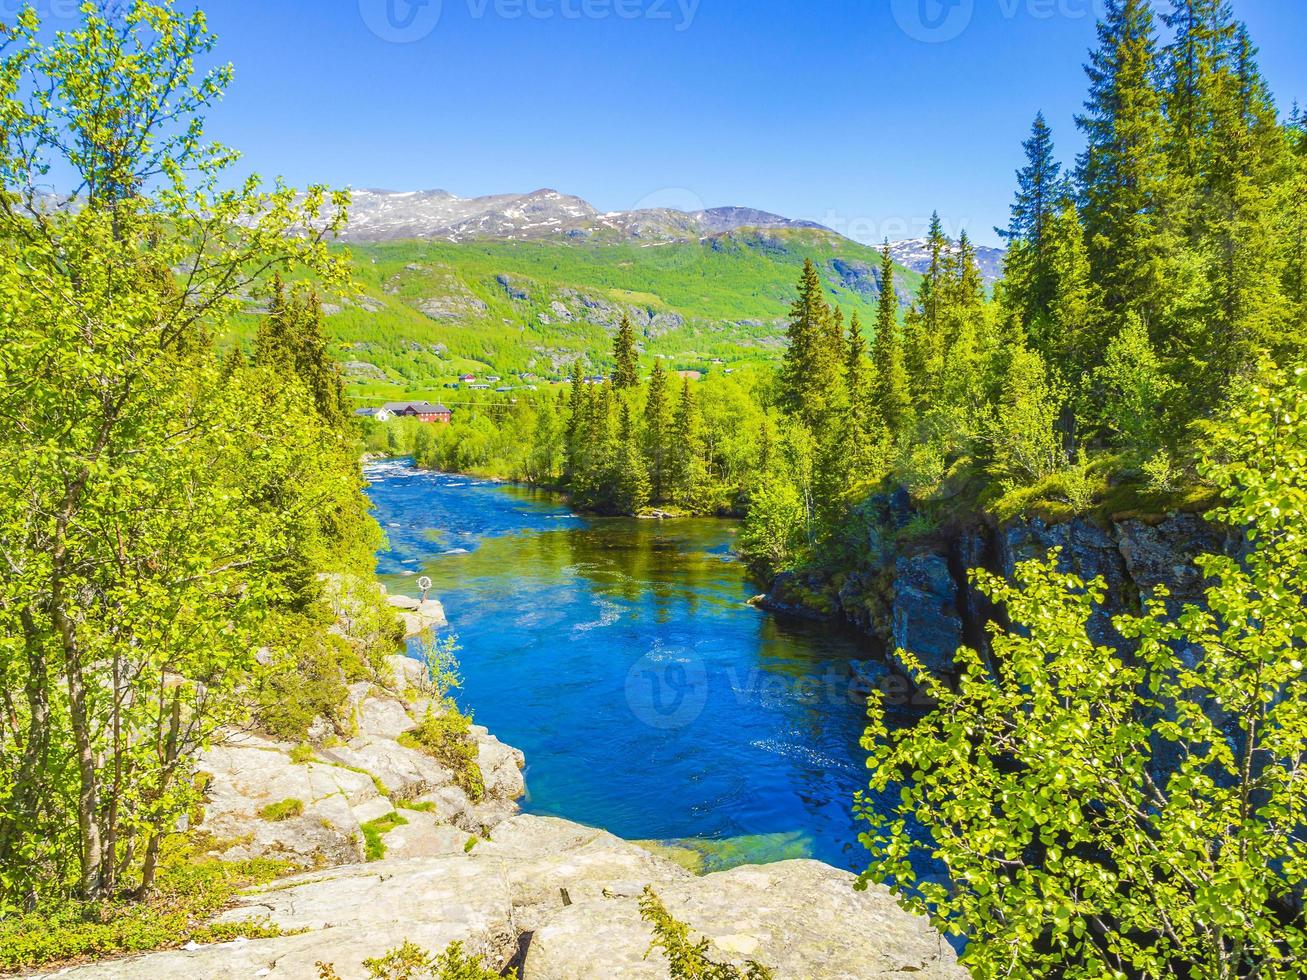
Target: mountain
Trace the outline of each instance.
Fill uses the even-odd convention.
[[[550,190],[463,198],[442,190],[405,191],[354,190],[348,228],[334,248],[348,255],[359,293],[324,305],[335,349],[353,396],[370,400],[437,395],[463,373],[533,384],[563,378],[579,358],[589,372],[602,373],[610,366],[612,338],[623,315],[635,324],[642,352],[680,370],[725,371],[751,363],[775,363],[784,351],[787,317],[804,262],[811,259],[826,285],[828,301],[874,325],[880,290],[880,252],[817,224],[746,207],[721,207],[688,212],[665,207],[603,213],[581,198]],[[922,240],[893,244],[899,305],[910,303],[928,257]],[[988,280],[997,277],[1003,252],[982,248],[978,253]],[[239,328],[248,343],[259,316],[253,300]]]
[[[924,273],[928,270],[930,262],[929,240],[925,238],[919,238],[890,242],[891,255],[895,262],[916,272]],[[976,258],[979,269],[987,284],[992,284],[1002,277],[1006,253],[1004,249],[988,246],[976,246]]]
[[[698,238],[659,241],[613,233],[612,237],[548,235],[533,239],[477,237],[460,242],[441,238],[336,244],[333,249],[348,258],[357,292],[344,298],[324,297],[327,327],[352,395],[369,401],[450,395],[443,388],[465,373],[509,379],[507,385],[563,379],[578,358],[590,373],[605,373],[611,366],[612,337],[625,314],[635,326],[644,358],[661,357],[670,368],[708,372],[778,361],[784,350],[787,318],[805,260],[812,260],[826,284],[828,300],[874,325],[880,288],[879,252],[822,228],[744,226]],[[250,343],[261,315],[259,301],[252,297],[235,330],[240,340]],[[920,283],[920,275],[900,267],[895,278],[899,302],[906,302]],[[705,212],[692,227],[742,220],[740,213]],[[393,213],[384,220],[391,229],[412,228],[414,208],[405,208],[405,218]],[[416,202],[432,214],[453,204],[431,195]],[[637,228],[641,235],[664,234],[665,224]]]
[[[690,212],[661,208],[602,213],[583,199],[546,188],[527,194],[504,194],[465,199],[441,190],[403,192],[368,189],[354,191],[349,224],[341,240],[357,243],[372,243],[411,239],[437,239],[457,243],[484,240],[526,241],[562,237],[572,239],[610,241],[633,240],[656,242],[693,241],[743,228],[821,228],[813,222],[794,220],[752,208],[722,207]]]

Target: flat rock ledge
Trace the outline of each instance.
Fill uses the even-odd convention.
[[[965,979],[951,946],[923,919],[902,910],[886,888],[855,891],[853,875],[807,859],[739,868],[700,877],[643,847],[563,819],[520,814],[514,801],[523,794],[522,755],[479,728],[475,732],[487,793],[474,804],[436,761],[395,741],[426,708],[415,685],[421,672],[416,662],[393,658],[398,687],[406,696],[363,688],[351,691],[357,735],[344,744],[315,749],[313,760],[292,761],[292,746],[248,735],[237,736],[205,755],[209,800],[201,827],[224,857],[281,856],[315,869],[245,893],[219,919],[224,922],[269,921],[291,934],[279,938],[243,940],[104,961],[35,976],[135,980],[182,976],[194,980],[318,980],[317,962],[330,963],[343,980],[366,978],[362,962],[409,941],[436,952],[455,940],[496,970],[530,980],[668,978],[667,966],[638,910],[644,887],[652,886],[672,914],[710,942],[712,957],[740,964],[751,958],[771,968],[777,978]],[[386,858],[365,863],[361,826],[393,812],[409,821],[385,834]],[[301,814],[275,822],[259,816],[265,806],[290,799],[304,802]]]
[[[404,625],[406,638],[414,637],[433,629],[439,629],[448,625],[442,602],[435,599],[422,600],[402,595],[387,595],[387,603],[395,609],[397,615]]]

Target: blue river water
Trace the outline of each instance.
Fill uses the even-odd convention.
[[[381,577],[391,592],[416,595],[418,575],[430,576],[458,641],[463,684],[457,700],[500,738],[526,752],[527,812],[562,816],[631,839],[672,843],[699,851],[708,869],[744,862],[809,856],[856,871],[867,863],[851,808],[855,792],[866,787],[865,754],[859,744],[865,717],[864,699],[853,690],[848,661],[873,655],[865,638],[763,613],[746,602],[756,590],[731,550],[737,525],[723,520],[649,521],[578,517],[563,498],[519,487],[418,470],[403,460],[367,466],[368,492],[389,542],[379,557]]]

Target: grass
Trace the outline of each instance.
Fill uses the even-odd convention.
[[[298,764],[308,764],[314,761],[316,757],[315,751],[311,745],[307,743],[301,743],[293,748],[290,753],[291,763]]]
[[[172,849],[161,863],[155,894],[149,901],[62,902],[48,904],[29,914],[0,919],[0,973],[61,964],[93,958],[174,948],[191,941],[207,943],[278,936],[284,932],[267,922],[212,924],[208,921],[225,908],[241,889],[266,883],[295,870],[288,862],[260,858],[237,862],[195,858],[188,845]]]
[[[274,822],[281,822],[302,815],[304,811],[304,802],[297,799],[287,799],[279,802],[269,804],[258,810],[258,816],[265,821]]]
[[[380,860],[385,857],[386,849],[383,836],[398,827],[408,823],[407,819],[397,812],[392,812],[372,821],[362,824],[361,828],[364,838],[365,859],[370,862]]]
[[[877,250],[816,230],[778,229],[764,233],[739,232],[702,242],[674,243],[650,249],[628,242],[407,242],[337,247],[351,257],[354,274],[370,309],[355,303],[343,304],[327,318],[337,360],[371,365],[347,376],[350,395],[365,403],[432,395],[451,403],[487,394],[444,389],[462,373],[497,374],[513,385],[515,373],[530,372],[540,381],[564,377],[571,359],[582,354],[597,368],[607,364],[611,353],[610,327],[586,318],[607,318],[584,310],[575,294],[617,306],[630,307],[662,319],[641,339],[646,355],[667,357],[670,368],[709,370],[718,359],[726,366],[779,359],[783,326],[804,259],[811,258],[822,272],[833,300],[868,323],[876,322],[870,272],[880,264]],[[251,313],[238,318],[234,335],[249,344],[259,319]],[[418,308],[434,296],[450,308],[450,317],[430,317]],[[918,274],[899,268],[899,286],[910,291],[921,280]],[[553,303],[568,305],[576,315],[569,321],[557,316]],[[498,279],[503,275],[527,298],[514,298]],[[850,281],[836,269],[835,263],[858,272]]]
[[[409,801],[398,801],[397,806],[402,809],[419,812],[435,812],[438,805],[430,801],[421,802]]]

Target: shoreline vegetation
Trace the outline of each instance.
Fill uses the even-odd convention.
[[[960,646],[948,681],[906,649],[896,654],[938,703],[915,727],[889,727],[874,697],[866,740],[870,794],[897,799],[889,812],[859,800],[870,861],[859,895],[822,869],[788,867],[849,913],[836,929],[894,918],[910,971],[956,976],[947,945],[921,924],[968,939],[962,962],[971,975],[1290,980],[1307,956],[1307,755],[1307,538],[1307,216],[1307,118],[1277,110],[1244,25],[1220,2],[1108,0],[1087,69],[1083,154],[1065,174],[1042,114],[1025,142],[1002,282],[986,290],[969,237],[950,242],[936,218],[928,236],[929,267],[904,311],[886,246],[874,325],[839,309],[810,259],[798,282],[780,362],[691,381],[646,358],[630,319],[618,324],[608,379],[594,384],[577,359],[570,384],[458,415],[450,426],[357,427],[330,347],[320,296],[351,292],[346,257],[327,246],[347,221],[348,193],[235,178],[236,153],[206,140],[205,115],[231,83],[232,67],[210,65],[216,42],[203,17],[165,1],[87,2],[70,28],[52,34],[30,6],[0,22],[0,644],[0,963],[15,966],[236,936],[213,917],[242,888],[280,875],[282,864],[211,862],[193,825],[213,796],[200,760],[238,730],[342,755],[403,631],[374,581],[381,531],[370,517],[357,466],[360,450],[401,450],[424,465],[562,484],[580,508],[629,515],[648,507],[745,516],[738,547],[759,575],[850,570],[881,540],[922,540],[966,516],[1201,510],[1242,538],[1234,553],[1201,556],[1202,599],[1177,604],[1163,587],[1113,619],[1109,640],[1091,628],[1107,599],[1104,579],[1067,567],[1060,552],[972,578],[996,610],[986,635]],[[613,896],[643,938],[651,921],[674,976],[767,975],[765,965],[727,965],[666,912],[683,869],[666,862],[667,890]],[[398,748],[449,774],[463,800],[485,791],[472,766],[474,725],[439,696]],[[374,975],[484,975],[456,944],[429,951],[397,944],[366,967]],[[365,857],[428,813],[398,810],[367,766],[339,764],[388,809],[357,822]],[[281,793],[256,820],[267,834],[306,819],[313,800]],[[229,343],[231,321],[251,298],[267,305],[250,348]],[[752,915],[759,872],[720,879],[734,911]],[[948,883],[917,879],[911,858],[922,847],[947,868]],[[452,650],[436,647],[427,668],[437,692],[451,684]],[[865,506],[878,494],[903,502],[900,526]],[[573,907],[550,865],[543,874],[550,902]],[[463,846],[453,860],[479,862],[494,842]],[[71,181],[63,198],[44,192],[52,172]],[[832,948],[830,922],[799,920]],[[521,857],[501,850],[496,880]],[[705,899],[685,883],[680,908]]]

